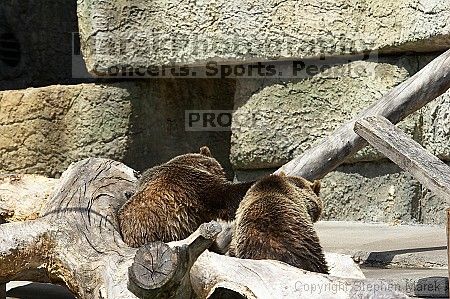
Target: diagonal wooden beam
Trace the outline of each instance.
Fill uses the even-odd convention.
[[[448,166],[435,156],[430,153],[385,118],[378,116],[371,116],[357,120],[354,127],[355,132],[400,167],[412,175],[426,187],[439,196],[445,198],[450,205],[450,167]]]
[[[448,208],[447,211],[447,243],[448,261],[449,266],[450,264],[450,208]],[[449,279],[450,277],[450,267],[448,267],[449,275]]]
[[[300,156],[296,158],[284,165],[274,173],[284,172],[291,175],[302,176],[310,180],[321,178],[341,164],[348,157],[368,144],[352,130],[356,120],[373,115],[379,115],[385,117],[395,124],[410,114],[419,109],[442,94],[450,88],[450,49],[435,59],[417,73],[396,87],[362,112],[352,120],[343,125],[327,137],[321,140]]]

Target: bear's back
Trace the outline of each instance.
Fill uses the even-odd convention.
[[[217,193],[222,194],[221,186],[227,182],[225,174],[221,166],[214,158],[200,154],[186,154],[177,157],[161,165],[153,167],[142,174],[136,192],[121,208],[118,213],[118,218],[123,238],[128,245],[135,247],[157,240],[168,242],[185,238],[201,224],[216,218],[219,213],[208,200]]]
[[[285,177],[273,175],[263,179],[255,184],[247,193],[238,209],[236,216],[236,228],[231,247],[231,254],[241,258],[258,259],[270,259],[279,260],[300,268],[317,272],[327,273],[327,267],[318,238],[313,228],[313,224],[305,202],[311,194],[310,190],[301,188],[290,182]]]

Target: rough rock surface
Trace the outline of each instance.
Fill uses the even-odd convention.
[[[321,180],[321,197],[324,203],[324,210],[321,220],[355,221],[397,223],[417,223],[446,225],[446,215],[445,211],[448,206],[448,202],[432,193],[425,188],[411,176],[390,162],[364,162],[366,163],[346,164],[342,165]],[[238,181],[247,181],[254,180],[271,173],[276,169],[253,169],[251,170],[237,170],[234,177]]]
[[[198,151],[201,146],[208,145],[213,153],[232,177],[232,170],[229,161],[231,131],[212,131],[208,128],[202,128],[198,131],[186,131],[186,110],[231,110],[233,106],[234,82],[226,80],[218,80],[188,79],[184,80],[162,79],[98,85],[92,84],[71,85],[67,86],[60,85],[41,88],[0,92],[0,173],[31,173],[44,174],[51,177],[58,176],[71,163],[87,157],[105,157],[124,162],[138,171],[166,161],[174,156],[188,152]]]
[[[286,59],[316,57],[323,55],[360,53],[370,51],[390,52],[397,51],[433,51],[446,49],[450,44],[450,5],[449,1],[427,0],[394,0],[387,5],[383,0],[313,0],[297,1],[293,0],[219,1],[201,1],[193,2],[132,0],[126,1],[84,0],[77,3],[82,47],[89,71],[95,73],[105,73],[109,68],[119,66],[146,67],[154,65],[179,64],[198,65],[211,60],[230,63],[258,61],[265,59]]]
[[[408,174],[404,172],[392,163],[367,162],[354,164],[342,165],[321,180],[321,197],[324,203],[324,211],[321,219],[328,220],[375,222],[400,223],[414,223],[419,221],[422,216],[419,207],[419,202],[421,198],[421,185]],[[240,181],[255,179],[263,175],[273,172],[274,169],[235,171],[236,179]]]
[[[122,160],[126,149],[128,126],[131,113],[130,94],[123,85],[107,86],[88,84],[71,86],[54,86],[13,91],[5,91],[0,93],[0,171],[5,172],[21,172],[43,174],[54,176],[65,170],[70,163],[91,156],[99,156]]]
[[[424,106],[423,117],[422,143],[425,148],[438,157],[443,160],[450,161],[450,92],[448,92],[430,103],[425,107]]]
[[[239,79],[237,85],[235,111],[233,116],[231,162],[236,169],[268,168],[280,166],[303,152],[319,139],[328,135],[338,126],[354,117],[357,113],[381,97],[395,86],[409,77],[411,73],[415,73],[423,62],[429,61],[429,56],[421,58],[406,56],[372,61],[356,61],[336,65],[311,77],[302,79]],[[415,113],[407,118],[400,126],[416,140],[420,140],[421,113]],[[370,146],[348,159],[348,162],[380,160],[384,157]]]
[[[449,201],[445,199],[439,197],[434,194],[430,191],[422,187],[422,195],[419,202],[420,216],[420,222],[427,224],[435,224],[446,225],[447,223],[446,209],[450,207]]]
[[[392,163],[361,163],[353,165],[344,165],[340,167],[335,171],[330,173],[322,179],[321,197],[323,200],[325,209],[323,215],[323,220],[353,220],[369,222],[384,222],[393,223],[418,221],[420,216],[418,208],[418,204],[421,194],[421,185],[408,174],[402,171]]]

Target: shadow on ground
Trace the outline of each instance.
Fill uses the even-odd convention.
[[[24,285],[14,287],[15,283],[12,283],[13,288],[9,289],[7,292],[7,298],[30,299],[75,299],[71,292],[66,288],[58,285],[49,284],[45,283],[31,283]]]

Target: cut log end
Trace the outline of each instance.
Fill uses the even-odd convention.
[[[132,265],[129,269],[129,280],[143,290],[152,290],[160,288],[166,284],[173,277],[176,272],[178,263],[178,256],[177,252],[173,250],[166,244],[162,242],[154,242],[140,248],[137,252]]]

